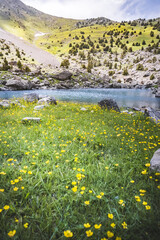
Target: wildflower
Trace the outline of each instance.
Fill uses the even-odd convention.
[[[143,205],[147,205],[147,202],[143,201]]]
[[[3,210],[4,209],[0,209],[0,214]]]
[[[49,160],[48,161],[47,159],[46,164],[49,164]]]
[[[32,173],[32,171],[28,171],[28,174],[31,175]]]
[[[134,183],[136,181],[132,180],[131,179],[130,183]]]
[[[115,164],[116,167],[120,165],[119,164]]]
[[[108,213],[108,218],[113,219],[113,214]]]
[[[98,224],[100,225],[96,224],[94,225],[95,229],[100,229],[102,225],[103,224]]]
[[[4,192],[4,189],[0,189],[0,192]]]
[[[24,186],[22,186],[21,189],[24,190]]]
[[[89,193],[92,193],[94,191],[90,190],[89,189]]]
[[[8,234],[9,237],[13,237],[16,233],[16,230],[12,230],[14,231],[10,231]]]
[[[18,191],[18,188],[16,187],[12,189],[15,191]]]
[[[146,210],[150,210],[152,208],[148,205],[145,206]]]
[[[150,163],[146,163],[145,165],[146,167],[150,167]]]
[[[116,224],[115,223],[111,223],[110,226],[113,228],[115,228]]]
[[[146,192],[146,190],[140,189],[139,192],[144,193]]]
[[[108,168],[110,167],[105,167],[106,170],[110,169]]]
[[[84,185],[82,188],[81,186],[81,190],[84,191],[85,189]]]
[[[140,202],[141,200],[139,196],[135,196],[136,201]]]
[[[127,229],[127,225],[126,222],[123,222],[122,225],[124,229]]]
[[[102,192],[99,194],[102,196],[104,196],[104,193]]]
[[[72,237],[73,235],[73,234],[70,230],[66,230],[65,232],[64,230],[64,236],[68,238]]]
[[[90,228],[92,226],[88,223],[87,223],[85,224],[84,225],[85,228]]]
[[[0,175],[6,175],[6,173],[4,172],[0,172]]]
[[[160,173],[155,173],[155,176],[160,176]]]
[[[147,173],[146,169],[145,171],[144,169],[141,173],[144,175],[148,174]]]
[[[112,238],[114,235],[115,234],[110,231],[107,231],[107,236],[110,238]]]
[[[72,182],[72,185],[76,185],[77,183],[76,182]]]
[[[19,220],[15,218],[15,222],[19,222]]]
[[[7,210],[11,207],[8,205],[6,205],[3,207],[5,211],[6,210]]]
[[[103,197],[100,195],[95,196],[100,199]]]
[[[74,192],[77,192],[77,186],[76,186],[72,188],[73,193]]]
[[[90,230],[86,231],[86,233],[87,237],[91,237],[93,234],[94,233]]]
[[[82,178],[82,174],[80,173],[79,172],[76,176],[78,180],[81,180]]]
[[[108,240],[105,238],[101,238],[101,240]]]
[[[83,202],[86,204],[84,205],[89,205],[91,203],[88,201]]]
[[[158,185],[157,188],[160,189],[160,185]]]
[[[122,240],[121,237],[116,237],[116,239],[114,240]]]
[[[80,194],[83,195],[84,193],[84,191],[81,191]]]
[[[28,228],[28,225],[30,224],[26,223],[22,226],[24,226],[24,228]]]

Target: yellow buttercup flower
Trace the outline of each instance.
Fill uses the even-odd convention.
[[[3,210],[8,210],[10,208],[9,205],[5,205],[3,208],[5,209]]]
[[[146,210],[150,210],[152,208],[148,205],[145,206]]]
[[[85,228],[90,228],[92,226],[88,223],[87,223],[85,224],[84,225]]]
[[[0,192],[4,192],[4,189],[0,189]]]
[[[124,229],[127,229],[127,225],[126,222],[123,222],[122,225]]]
[[[66,230],[65,232],[64,230],[64,236],[68,238],[72,237],[73,235],[73,234],[70,230]]]
[[[22,226],[24,226],[24,228],[28,228],[28,225],[30,224],[26,223]]]
[[[77,186],[76,186],[72,188],[73,193],[74,192],[77,192]]]
[[[18,191],[18,188],[16,187],[12,189],[15,191]]]
[[[116,224],[115,223],[111,223],[110,226],[113,228],[115,228]]]
[[[16,233],[16,230],[12,230],[14,231],[10,231],[8,234],[9,237],[13,237]]]
[[[90,230],[86,231],[86,233],[87,237],[91,237],[93,234],[94,233]]]
[[[95,229],[100,229],[102,225],[103,224],[98,224],[100,225],[96,224],[94,225]]]
[[[110,231],[107,231],[107,234],[108,238],[112,238],[114,235],[115,234]]]
[[[91,203],[88,201],[83,202],[87,205],[89,205]]]
[[[108,213],[108,218],[113,219],[113,214]]]

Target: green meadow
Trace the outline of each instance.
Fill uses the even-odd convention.
[[[102,110],[98,105],[88,105],[84,104],[60,102],[55,106],[49,106],[38,112],[33,111],[35,104],[28,104],[22,101],[23,107],[13,106],[8,109],[0,109],[0,227],[0,239],[5,239],[25,240],[30,239],[41,240],[62,240],[66,239],[81,240],[89,239],[96,240],[157,240],[160,232],[160,173],[150,171],[149,164],[154,152],[160,147],[160,125],[153,122],[140,113],[136,112],[134,116],[124,113],[117,113],[113,111]],[[22,123],[22,118],[30,116],[42,118],[40,123]]]

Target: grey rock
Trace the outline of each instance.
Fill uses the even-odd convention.
[[[150,72],[145,72],[143,76],[144,77],[149,77],[150,76]]]
[[[55,79],[63,81],[69,79],[71,79],[72,75],[72,73],[68,71],[64,71],[60,73],[53,76]]]
[[[154,154],[150,162],[150,169],[155,171],[160,172],[160,149],[158,149]]]
[[[98,103],[98,104],[101,108],[106,109],[107,108],[109,110],[115,110],[116,112],[120,112],[120,110],[116,102],[117,101],[115,101],[112,99],[105,99],[99,102]]]
[[[155,97],[160,97],[160,86],[157,90],[157,94],[156,92]]]
[[[149,117],[152,118],[150,119],[157,123],[160,122],[160,112],[153,109],[149,107],[148,107],[144,109],[144,114]]]
[[[40,122],[42,120],[40,118],[30,117],[26,117],[22,119],[22,121],[23,123],[28,122]]]
[[[20,79],[22,80],[16,80],[10,79],[12,80],[8,80],[6,84],[6,87],[8,87],[12,89],[13,90],[31,90],[33,87],[33,85],[31,81],[24,80]]]
[[[10,104],[7,102],[2,101],[1,103],[0,101],[0,108],[10,108]]]
[[[36,106],[35,105],[34,110],[40,110],[44,109],[45,105],[41,105],[40,106]]]
[[[25,101],[30,102],[35,102],[39,100],[39,98],[38,94],[34,93],[30,93],[32,94],[25,94],[23,98]]]
[[[38,102],[38,104],[41,104],[39,105],[44,104],[52,104],[57,105],[57,102],[55,98],[53,97],[47,97],[40,99]]]

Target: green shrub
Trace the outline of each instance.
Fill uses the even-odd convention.
[[[69,68],[70,63],[68,59],[64,59],[61,63],[60,67],[61,66],[62,67]]]

